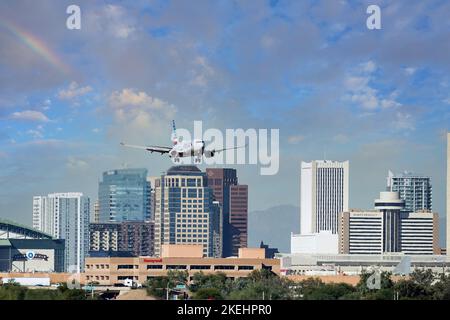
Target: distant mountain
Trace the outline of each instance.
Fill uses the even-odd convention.
[[[291,232],[298,233],[300,228],[299,225],[300,223],[299,208],[291,205],[281,205],[258,211],[249,212],[249,247],[259,247],[261,240],[273,247],[278,248],[280,252],[290,252],[290,238]]]

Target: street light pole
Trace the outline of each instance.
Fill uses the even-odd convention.
[[[166,300],[169,300],[169,283],[168,281],[166,288]]]

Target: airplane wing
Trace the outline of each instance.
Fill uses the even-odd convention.
[[[214,152],[219,153],[217,152],[222,152],[226,150],[236,149],[245,148],[246,148],[248,144],[243,145],[245,146],[238,146],[229,148],[219,149],[218,150],[214,150]]]
[[[169,151],[173,148],[168,147],[158,146],[143,146],[124,144],[126,143],[121,142],[120,144],[123,146],[133,148],[145,150],[151,152],[157,152],[162,154],[169,153]]]

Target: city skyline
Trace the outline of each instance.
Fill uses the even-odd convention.
[[[9,49],[0,51],[0,140],[3,145],[0,155],[0,182],[8,187],[0,190],[0,211],[3,216],[31,226],[32,195],[61,191],[80,191],[95,200],[100,173],[126,164],[131,167],[145,167],[153,177],[171,166],[169,161],[130,150],[120,149],[119,142],[125,140],[145,144],[151,141],[165,143],[170,130],[170,120],[175,119],[181,128],[191,129],[194,120],[204,120],[205,128],[280,128],[280,173],[266,178],[257,174],[254,166],[231,166],[239,170],[241,179],[249,185],[249,212],[287,204],[299,207],[299,182],[291,173],[299,171],[299,163],[325,157],[339,161],[349,160],[352,169],[349,178],[350,208],[365,208],[385,185],[385,174],[390,169],[396,172],[407,170],[430,176],[433,182],[433,210],[439,213],[441,220],[445,217],[445,134],[449,129],[449,98],[448,20],[445,15],[450,4],[437,1],[430,3],[390,2],[382,1],[383,30],[367,30],[365,23],[367,16],[365,2],[267,1],[218,3],[204,2],[193,8],[181,3],[101,2],[79,1],[83,19],[82,29],[69,31],[65,26],[65,3],[43,1],[35,6],[29,2],[1,3],[0,47]]]

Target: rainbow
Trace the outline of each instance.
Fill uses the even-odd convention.
[[[41,40],[29,32],[25,30],[19,26],[2,18],[0,20],[0,25],[5,27],[7,29],[19,39],[23,43],[37,54],[43,58],[50,64],[62,72],[67,74],[71,73],[71,67],[62,61],[62,59],[53,51]]]

